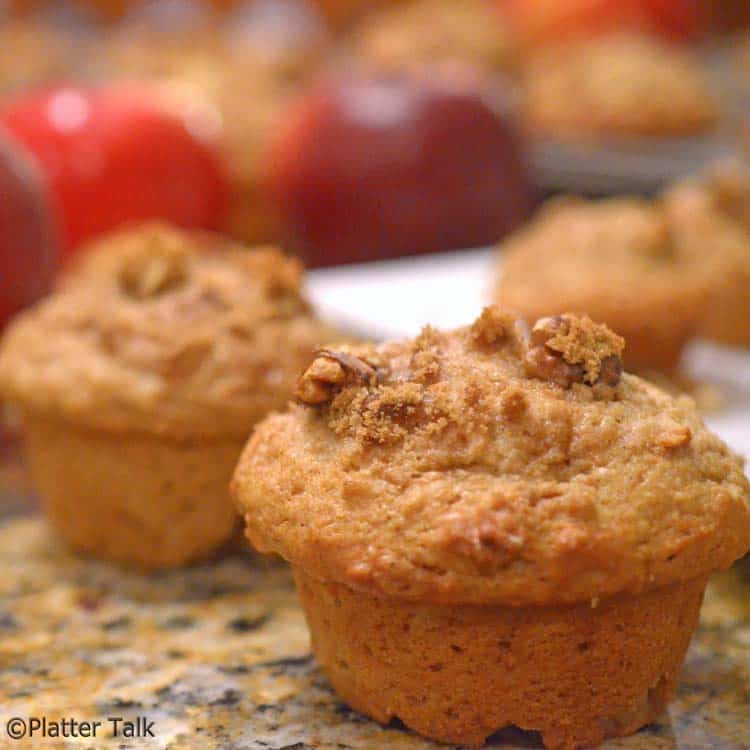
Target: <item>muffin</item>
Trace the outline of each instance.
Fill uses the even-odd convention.
[[[314,653],[337,691],[351,706],[384,724],[395,717],[427,737],[453,744],[477,745],[507,724],[540,732],[548,748],[569,749],[628,734],[658,717],[673,694],[710,572],[728,566],[750,547],[750,489],[737,456],[704,427],[690,399],[674,399],[638,377],[621,373],[622,338],[587,318],[568,315],[538,321],[527,343],[512,317],[488,307],[473,325],[449,333],[426,328],[411,342],[321,350],[297,386],[298,405],[259,424],[241,459],[231,485],[251,542],[261,551],[278,553],[291,562],[312,635]]]
[[[530,128],[540,135],[575,141],[601,137],[686,136],[702,134],[717,127],[719,113],[708,83],[698,64],[687,52],[650,38],[634,35],[616,35],[547,49],[530,59],[523,76],[523,95],[526,120]]]
[[[186,233],[158,224],[117,233],[101,241],[53,295],[12,322],[0,347],[0,396],[20,410],[33,480],[51,523],[74,548],[97,557],[145,569],[180,565],[211,554],[232,537],[238,521],[228,493],[230,477],[252,426],[270,411],[283,407],[291,396],[298,374],[311,359],[314,346],[330,335],[301,294],[301,266],[273,249],[248,250],[211,235]]]
[[[500,247],[497,276],[492,293],[493,301],[531,320],[568,311],[586,313],[605,323],[624,336],[628,344],[625,355],[628,369],[671,371],[677,367],[685,344],[698,330],[714,280],[703,272],[699,259],[681,251],[667,214],[659,204],[636,198],[623,197],[597,201],[569,198],[554,200],[545,205],[533,220],[503,242]]]
[[[699,333],[706,338],[737,346],[750,346],[750,174],[747,167],[737,162],[726,162],[713,167],[697,177],[680,182],[667,191],[664,200],[671,222],[680,238],[681,251],[689,261],[699,263],[704,273],[714,279],[712,297],[700,322]]]
[[[400,68],[440,62],[456,61],[473,64],[486,70],[508,72],[516,67],[517,55],[512,35],[499,13],[480,0],[419,0],[413,3],[386,8],[365,18],[360,28],[353,35],[353,47],[359,57],[381,68]]]

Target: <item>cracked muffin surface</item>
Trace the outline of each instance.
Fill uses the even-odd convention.
[[[528,340],[513,317],[489,307],[473,325],[449,333],[427,328],[413,341],[323,349],[297,384],[298,403],[288,413],[270,416],[255,430],[233,479],[233,493],[246,521],[248,538],[261,551],[279,553],[309,577],[382,596],[439,604],[554,605],[591,601],[620,592],[636,593],[696,578],[728,565],[750,546],[749,488],[739,459],[703,425],[690,399],[675,399],[621,369],[623,339],[585,316],[564,315],[537,322]]]
[[[626,339],[625,363],[629,370],[672,370],[678,365],[684,345],[699,330],[709,300],[716,287],[716,274],[707,273],[704,258],[689,249],[696,238],[675,223],[674,217],[658,203],[626,197],[594,201],[570,197],[551,201],[541,209],[533,220],[501,243],[493,299],[504,307],[518,312],[528,320],[569,311],[584,313],[604,322]]]
[[[81,426],[112,431],[134,430],[177,437],[247,435],[252,424],[273,409],[283,407],[292,394],[298,373],[310,362],[313,348],[331,336],[331,330],[315,316],[302,292],[302,265],[272,248],[247,249],[210,234],[186,232],[156,224],[117,233],[102,240],[63,281],[55,294],[18,318],[9,329],[0,348],[0,391],[8,401],[20,403],[27,409],[76,421]]]

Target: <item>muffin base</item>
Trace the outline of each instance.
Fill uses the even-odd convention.
[[[676,690],[680,668],[696,623],[707,581],[704,577],[635,596],[628,595],[569,607],[533,607],[529,608],[430,605],[370,596],[338,583],[320,582],[295,569],[295,577],[310,629],[315,656],[339,695],[355,709],[384,724],[396,717],[421,734],[441,742],[480,746],[492,733],[509,725],[540,732],[549,750],[569,750],[630,734],[659,717]]]
[[[239,439],[205,442],[180,442],[149,435],[118,435],[78,429],[62,421],[26,413],[23,420],[28,460],[34,484],[50,523],[74,549],[98,558],[145,570],[179,566],[208,556],[231,539],[239,522],[228,492],[228,485],[244,444]]]

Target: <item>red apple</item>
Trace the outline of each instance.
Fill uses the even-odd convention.
[[[448,75],[371,74],[360,72],[320,81],[287,116],[287,123],[269,151],[270,188],[306,260],[314,266],[460,248],[494,242],[520,222],[530,205],[530,188],[516,132],[505,106],[489,98],[487,82],[464,70]]]
[[[189,228],[217,229],[220,225],[227,205],[227,187],[220,158],[214,144],[181,117],[162,106],[152,91],[125,86],[91,89],[72,87],[53,88],[14,100],[0,113],[0,124],[34,156],[47,182],[57,213],[65,254],[69,253],[83,241],[123,223],[151,219],[164,219]]]
[[[30,159],[11,145],[8,140],[0,138],[0,329],[14,313],[35,301],[49,289],[56,269],[56,254],[52,224],[41,179]]]

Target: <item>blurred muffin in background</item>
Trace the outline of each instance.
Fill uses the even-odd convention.
[[[385,2],[403,2],[407,0],[299,0],[321,11],[330,23],[339,28],[349,25],[370,9]],[[66,0],[71,4],[94,10],[106,19],[117,20],[127,16],[136,8],[150,2],[150,0]],[[199,4],[212,7],[221,11],[229,11],[239,6],[252,4],[254,0],[157,0],[158,2],[171,3]],[[8,0],[11,7],[18,10],[25,11],[60,1],[58,0]]]
[[[625,361],[627,368],[638,371],[658,370],[671,371],[677,367],[684,346],[700,327],[713,280],[703,273],[699,259],[681,252],[665,213],[659,206],[637,198],[615,198],[598,202],[567,198],[548,203],[530,223],[509,237],[501,246],[499,273],[494,290],[494,301],[506,308],[520,313],[528,320],[557,315],[567,311],[586,313],[608,325],[626,339]]]
[[[726,162],[715,166],[699,176],[679,183],[666,192],[664,199],[675,232],[679,234],[681,251],[703,267],[704,273],[714,279],[714,292],[700,323],[700,334],[707,338],[731,345],[750,346],[750,171],[747,165],[737,162]]]
[[[179,566],[213,553],[233,536],[237,520],[228,495],[228,483],[242,448],[255,423],[271,411],[283,408],[291,398],[299,371],[311,361],[313,349],[331,336],[331,330],[316,317],[302,291],[302,265],[271,248],[248,249],[211,234],[188,233],[158,224],[123,231],[102,239],[53,295],[12,322],[0,346],[0,396],[21,412],[32,476],[50,522],[74,548],[94,556],[143,569]]]
[[[226,54],[226,63],[230,68],[239,72],[257,66],[272,72],[278,80],[290,83],[304,81],[317,71],[331,47],[333,40],[332,33],[324,18],[315,6],[304,0],[254,0],[240,5],[224,18],[221,28],[222,40]]]
[[[388,4],[394,5],[401,4],[405,5],[413,0],[310,0],[311,4],[315,5],[325,16],[328,21],[336,30],[345,30],[361,19],[370,11],[383,5]]]
[[[500,13],[483,0],[419,0],[408,5],[385,8],[366,17],[353,34],[352,45],[357,55],[381,68],[394,68],[448,61],[470,63],[491,71],[510,71],[517,66],[517,52],[511,32]]]
[[[736,38],[733,43],[733,61],[735,66],[735,70],[747,81],[750,76],[750,34],[744,33]]]
[[[96,68],[99,77],[146,80],[156,85],[166,106],[193,114],[196,126],[217,131],[230,184],[230,211],[225,231],[243,241],[260,242],[276,240],[281,234],[277,212],[264,187],[266,148],[289,101],[316,72],[328,48],[330,37],[322,19],[301,0],[259,1],[240,7],[220,23],[215,16],[207,15],[210,22],[195,24],[189,17],[179,30],[144,23],[137,16],[124,26],[122,33],[101,43]]]
[[[16,92],[68,79],[74,74],[78,57],[82,55],[82,50],[85,40],[72,34],[65,34],[61,28],[36,21],[19,19],[0,22],[0,99]]]
[[[268,181],[270,144],[283,123],[291,101],[309,84],[323,65],[332,43],[332,36],[324,20],[312,5],[302,0],[258,0],[240,7],[228,17],[222,29],[225,59],[221,91],[216,101],[222,122],[225,156],[232,189],[227,230],[247,242],[264,242],[278,239],[283,233],[279,211],[269,192]]]
[[[689,52],[645,36],[622,34],[573,44],[550,47],[531,57],[523,73],[523,93],[525,116],[529,128],[540,135],[566,140],[650,136],[672,137],[702,134],[718,126],[719,111],[708,82],[698,62]]]
[[[200,70],[207,59],[218,72],[249,63],[271,69],[279,76],[288,79],[303,78],[306,71],[319,63],[330,42],[330,35],[324,20],[313,6],[303,0],[256,0],[239,4],[229,13],[221,14],[213,11],[207,4],[188,0],[152,0],[133,10],[115,29],[114,33],[102,39],[99,50],[99,62],[105,74],[121,77],[167,77],[188,78]]]
[[[89,68],[92,76],[105,81],[124,79],[128,80],[153,81],[193,86],[196,92],[210,93],[219,85],[223,67],[222,47],[218,30],[218,18],[205,3],[193,3],[182,0],[176,2],[162,1],[142,3],[130,12],[122,22],[114,26],[110,33],[99,36]]]
[[[244,72],[238,68],[227,75],[225,87],[217,103],[222,125],[222,145],[231,188],[227,229],[228,233],[247,242],[266,242],[279,239],[284,232],[278,207],[269,190],[267,175],[270,169],[270,144],[281,125],[290,104],[298,90],[296,86],[281,82],[265,68],[249,68]],[[234,78],[236,85],[230,83]]]

